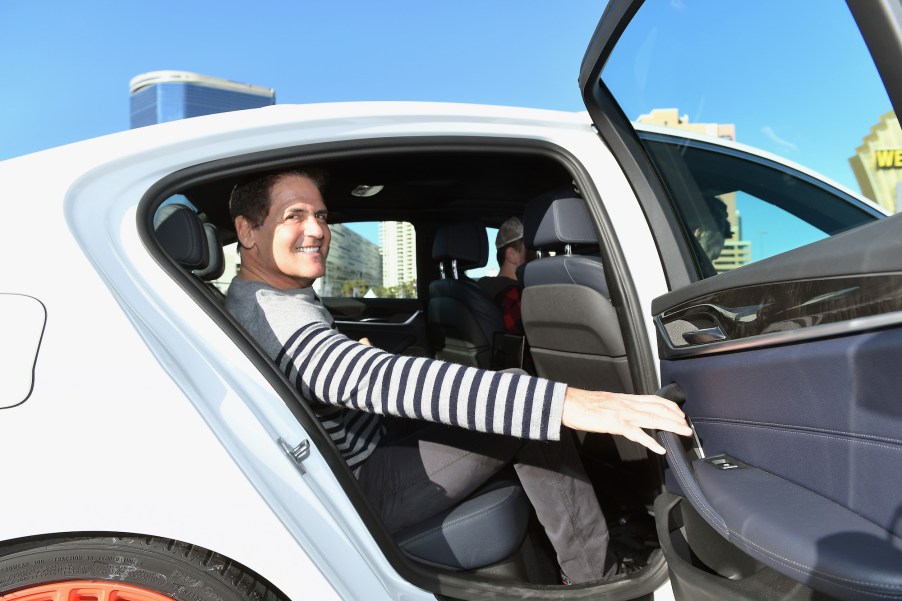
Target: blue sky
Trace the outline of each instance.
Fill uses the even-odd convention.
[[[602,76],[631,120],[655,108],[675,107],[693,123],[735,123],[737,141],[772,153],[809,168],[857,192],[861,191],[848,161],[873,125],[892,108],[866,47],[844,2],[833,0],[711,0],[652,0],[642,8],[618,45]],[[743,238],[752,242],[752,257],[757,260],[815,240],[813,228],[800,228],[787,220],[781,220],[775,210],[755,210],[746,203],[742,218]]]
[[[141,73],[157,70],[186,70],[276,89],[277,103],[299,103],[360,100],[424,100],[485,103],[582,111],[577,81],[580,61],[605,3],[587,0],[556,2],[533,0],[380,1],[266,0],[254,2],[227,0],[158,0],[147,2],[106,0],[0,0],[0,77],[4,83],[0,101],[0,160],[128,128],[128,80]]]
[[[128,128],[128,88],[131,77],[154,70],[185,70],[273,88],[278,104],[360,100],[421,100],[482,103],[583,111],[577,80],[580,60],[604,7],[604,0],[459,0],[452,2],[401,0],[362,1],[263,0],[254,3],[231,0],[130,1],[0,0],[0,76],[5,85],[0,98],[0,160]],[[854,26],[843,2],[828,0],[652,0],[639,14],[651,36],[626,36],[605,76],[631,119],[653,108],[676,107],[694,122],[736,123],[738,141],[783,155],[858,191],[847,161],[879,116],[890,109],[861,40],[846,34]],[[771,231],[767,239],[793,241],[791,236],[753,222],[749,231]],[[751,11],[769,5],[780,18],[760,18]],[[692,66],[676,59],[679,50],[689,50],[696,61]]]
[[[793,160],[858,190],[848,160],[869,130],[891,106],[868,53],[845,3],[835,0],[756,0],[752,2],[671,0],[647,3],[623,38],[606,70],[605,78],[631,120],[653,107],[677,107],[694,122],[735,123],[738,141]]]

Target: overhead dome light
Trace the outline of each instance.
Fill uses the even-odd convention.
[[[367,197],[371,197],[377,194],[383,190],[384,186],[382,185],[358,185],[352,190],[351,194],[356,197],[366,198]]]

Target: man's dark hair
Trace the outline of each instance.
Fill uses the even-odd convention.
[[[313,182],[321,194],[324,188],[326,179],[324,171],[318,168],[310,167],[279,170],[257,175],[238,184],[233,188],[229,201],[230,214],[233,221],[239,216],[245,217],[250,223],[253,228],[261,227],[268,213],[270,206],[270,194],[272,189],[282,178],[290,176],[297,176],[306,178]]]

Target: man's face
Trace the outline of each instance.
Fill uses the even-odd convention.
[[[245,218],[240,217],[235,221],[242,246],[242,278],[261,281],[280,289],[302,288],[312,285],[315,280],[325,274],[327,257],[331,234],[326,221],[326,208],[320,193],[315,184],[308,178],[292,175],[280,178],[271,190],[269,211],[262,225],[253,229]]]

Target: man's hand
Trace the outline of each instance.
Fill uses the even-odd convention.
[[[665,454],[665,449],[642,429],[644,428],[670,431],[687,437],[693,433],[688,426],[683,413],[675,403],[654,395],[636,395],[617,393],[589,391],[568,387],[564,403],[562,418],[563,425],[577,430],[606,433],[621,435],[650,449],[659,454]]]

